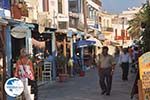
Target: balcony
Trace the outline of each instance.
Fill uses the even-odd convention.
[[[77,13],[69,12],[69,17],[79,18],[79,14]]]
[[[93,2],[101,7],[102,6],[102,2],[99,0],[92,0]]]
[[[117,36],[116,35],[115,40],[130,40],[130,37],[128,36],[123,37],[121,36]]]
[[[78,18],[70,17],[69,18],[69,27],[76,28],[78,27],[79,19]]]

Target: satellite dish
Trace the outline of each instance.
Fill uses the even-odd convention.
[[[11,31],[11,35],[15,38],[25,38],[27,34],[27,32],[29,29],[27,27],[23,26],[18,26],[14,27]]]

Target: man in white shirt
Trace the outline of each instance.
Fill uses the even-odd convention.
[[[119,59],[119,63],[122,69],[122,79],[123,81],[127,81],[128,79],[129,65],[131,62],[131,58],[128,52],[128,50],[129,49],[125,48],[124,47],[123,52],[120,56]]]

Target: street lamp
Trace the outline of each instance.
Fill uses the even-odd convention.
[[[147,0],[147,3],[150,7],[150,0]]]
[[[122,28],[121,32],[122,42],[122,47],[124,44],[124,37],[125,33],[124,24],[124,19],[126,18],[122,17]]]
[[[57,19],[56,11],[54,10],[53,10],[53,23],[52,27],[55,28],[57,28],[56,22],[57,23],[56,19]]]

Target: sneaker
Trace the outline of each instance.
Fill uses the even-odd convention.
[[[109,94],[111,93],[106,93],[107,96],[111,95]]]
[[[106,92],[107,91],[103,91],[102,90],[101,95],[104,95]]]

